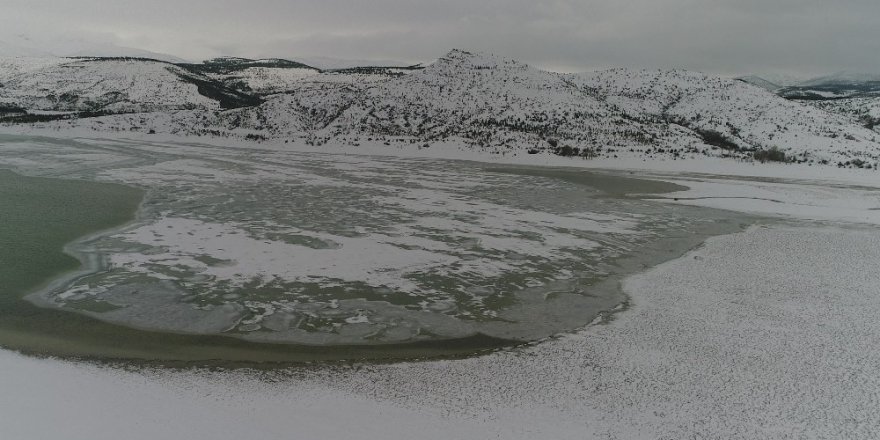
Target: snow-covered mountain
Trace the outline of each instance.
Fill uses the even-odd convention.
[[[849,118],[852,122],[873,130],[880,133],[880,96],[866,96],[853,98],[820,100],[813,100],[806,102],[810,105],[828,112],[841,115]]]
[[[690,132],[681,133],[669,140],[674,145],[687,145],[690,141],[693,148],[700,148],[693,141],[692,133],[699,135],[703,143],[719,146],[738,155],[744,151],[767,150],[776,147],[803,161],[828,161],[840,162],[853,152],[864,152],[875,158],[878,146],[874,134],[853,124],[845,118],[822,111],[800,103],[782,99],[762,89],[737,81],[686,71],[633,71],[617,69],[588,75],[586,83],[607,96],[607,100],[614,103],[633,118],[652,118],[665,122],[671,127],[677,126]]]
[[[876,74],[845,72],[816,78],[777,90],[779,95],[790,99],[809,100],[817,100],[850,98],[880,96],[880,74]]]
[[[131,58],[141,58],[150,59],[172,63],[187,63],[188,61],[172,55],[140,49],[110,45],[102,45],[98,46],[94,45],[87,48],[80,49],[63,54],[67,57],[100,58],[126,57]]]
[[[0,103],[18,106],[33,112],[81,112],[106,114],[151,112],[187,109],[208,111],[237,106],[239,99],[251,104],[260,103],[256,99],[225,88],[207,77],[170,63],[145,59],[103,58],[55,59],[8,59],[0,64]]]
[[[880,159],[877,135],[849,117],[780,97],[743,81],[678,70],[637,70],[617,69],[581,74],[563,74],[543,71],[513,60],[455,49],[426,67],[360,68],[326,71],[290,60],[225,58],[195,64],[173,64],[154,61],[118,59],[65,60],[52,65],[0,69],[0,104],[24,110],[90,112],[40,124],[59,126],[84,126],[104,130],[139,130],[172,133],[302,141],[317,145],[331,142],[357,145],[363,142],[407,144],[455,143],[490,152],[509,154],[554,154],[589,158],[623,156],[678,158],[700,156],[743,158],[768,158],[766,152],[779,150],[787,160],[874,168]],[[29,119],[18,116],[6,120],[21,123]],[[111,114],[87,119],[95,112]]]
[[[483,147],[499,148],[514,148],[543,147],[543,139],[555,136],[580,142],[587,142],[590,131],[613,127],[613,114],[591,94],[579,88],[563,75],[541,71],[515,61],[461,51],[452,51],[422,71],[376,82],[371,87],[366,87],[352,99],[346,109],[316,134],[328,138],[347,135],[408,137],[426,140],[435,140],[458,137]],[[607,137],[619,130],[611,128]],[[345,94],[347,89],[335,89]]]
[[[209,60],[196,64],[180,64],[185,68],[195,73],[204,75],[233,89],[257,95],[265,95],[282,92],[294,88],[296,83],[303,78],[320,73],[319,69],[298,62],[281,59],[250,59],[234,57],[222,57]]]
[[[774,92],[786,87],[792,87],[804,82],[804,78],[788,74],[774,73],[763,73],[761,74],[754,74],[737,77],[738,80],[751,84],[769,91]]]
[[[844,72],[818,77],[809,80],[787,81],[783,79],[776,83],[772,82],[768,76],[751,75],[738,78],[739,80],[767,90],[787,99],[799,102],[847,118],[852,123],[880,132],[880,74],[848,72]]]
[[[736,78],[736,79],[746,83],[763,89],[774,93],[780,89],[784,87],[784,86],[757,75],[749,75],[745,76]]]

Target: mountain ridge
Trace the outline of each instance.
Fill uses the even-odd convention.
[[[111,58],[68,60],[25,68],[12,62],[0,62],[0,105],[32,112],[62,111],[71,113],[50,122],[46,116],[30,122],[54,127],[85,126],[101,130],[116,130],[306,142],[311,144],[377,142],[400,145],[455,141],[467,147],[501,154],[553,154],[585,158],[625,156],[673,159],[700,156],[746,159],[763,158],[769,150],[780,150],[785,161],[875,168],[880,157],[876,134],[843,115],[786,99],[742,81],[682,70],[616,69],[574,74],[551,73],[518,61],[486,53],[454,49],[425,66],[321,70],[291,60],[228,58],[181,64]],[[6,123],[24,123],[28,118],[6,118]]]

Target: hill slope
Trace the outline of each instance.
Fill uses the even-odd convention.
[[[12,103],[33,111],[74,112],[95,112],[100,111],[113,113],[163,111],[179,109],[197,109],[212,110],[220,107],[217,101],[201,94],[195,84],[182,78],[186,72],[179,67],[164,62],[136,59],[65,59],[43,65],[24,71],[20,70],[7,74],[0,89],[0,102]]]
[[[324,72],[293,61],[226,58],[198,64],[172,64],[151,60],[115,59],[66,60],[60,63],[23,67],[0,69],[0,103],[30,111],[100,111],[114,115],[49,123],[64,126],[85,126],[103,130],[138,130],[197,135],[232,136],[251,139],[301,140],[318,145],[329,142],[357,145],[362,142],[417,144],[453,143],[496,153],[545,153],[589,158],[623,156],[677,158],[703,156],[742,158],[758,157],[844,166],[875,167],[880,158],[876,134],[849,115],[832,114],[820,108],[785,99],[741,81],[678,70],[637,70],[615,69],[583,74],[562,74],[543,71],[519,62],[491,55],[454,50],[425,68],[358,68]]]

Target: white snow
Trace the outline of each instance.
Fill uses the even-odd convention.
[[[47,359],[35,359],[0,350],[0,437],[5,439],[28,440],[59,438],[70,440],[154,440],[158,438],[202,440],[321,438],[359,440],[369,438],[405,439],[410,438],[433,439],[466,438],[476,434],[484,438],[496,437],[504,429],[468,419],[449,420],[416,410],[376,402],[368,398],[316,387],[309,389],[306,384],[275,384],[245,375],[210,377],[198,372],[182,372],[172,375],[161,372],[134,373],[121,370]]]
[[[10,78],[23,73],[27,73],[69,62],[71,60],[47,56],[38,57],[30,56],[24,57],[0,57],[0,81],[7,82]]]
[[[229,280],[236,286],[260,277],[297,281],[317,280],[317,273],[323,279],[365,282],[369,285],[412,291],[419,288],[406,280],[402,275],[415,270],[423,271],[449,263],[451,257],[423,250],[406,250],[388,243],[393,238],[374,234],[355,238],[316,233],[309,231],[290,231],[308,234],[314,238],[338,244],[338,248],[318,249],[276,241],[259,240],[250,236],[247,232],[230,225],[180,218],[165,218],[121,235],[128,242],[160,247],[165,253],[117,253],[111,256],[111,266],[161,276],[149,268],[164,264],[193,268],[196,272],[216,280]],[[203,255],[230,261],[228,265],[210,266],[193,259]]]
[[[714,438],[737,439],[814,438],[871,439],[880,427],[880,415],[876,410],[880,377],[875,367],[880,359],[871,344],[880,337],[875,317],[880,310],[880,279],[875,269],[880,261],[880,236],[875,229],[757,227],[743,233],[711,239],[700,249],[628,280],[624,286],[634,304],[611,321],[527,348],[463,360],[297,370],[292,375],[202,371],[127,371],[59,361],[29,358],[0,351],[0,433],[4,438],[129,439],[183,436],[194,439],[234,439],[246,435],[268,439],[298,437],[336,439],[361,438],[647,439],[652,438]]]
[[[831,188],[826,184],[783,182],[761,182],[746,180],[732,180],[722,179],[710,181],[706,179],[673,181],[690,188],[685,191],[664,195],[664,198],[685,204],[732,210],[770,216],[778,216],[811,220],[869,224],[880,225],[880,191],[875,187],[843,187]]]

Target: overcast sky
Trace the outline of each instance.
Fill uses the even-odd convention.
[[[33,45],[56,52],[72,44],[108,43],[160,52],[196,60],[222,55],[262,57],[328,56],[342,58],[431,61],[452,48],[480,50],[518,59],[546,69],[572,71],[610,67],[683,68],[721,74],[735,74],[752,72],[818,74],[842,71],[880,72],[880,1],[876,0],[510,0],[320,0],[0,0],[0,42],[29,37]]]

